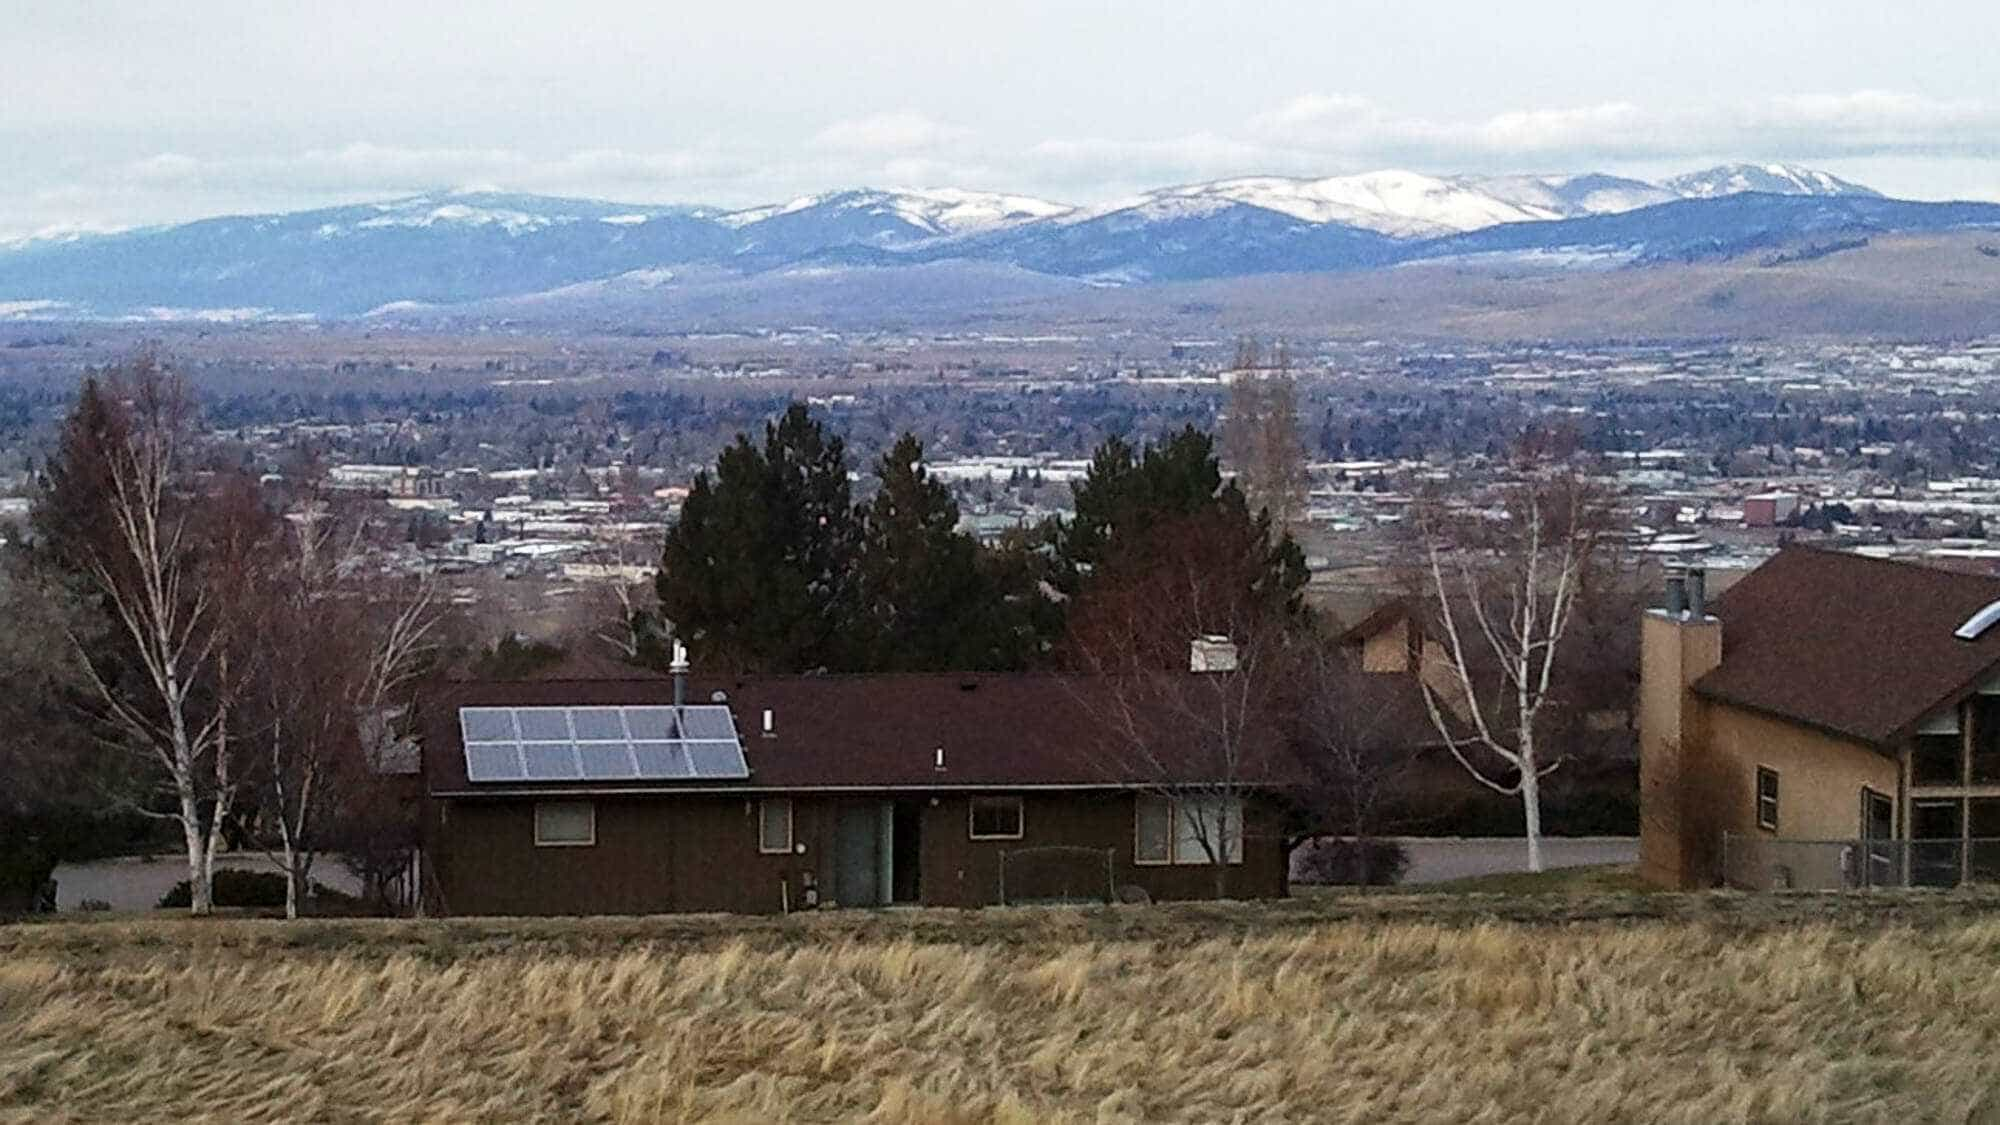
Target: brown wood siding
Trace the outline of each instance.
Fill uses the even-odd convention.
[[[1138,887],[1157,900],[1214,898],[1215,870],[1207,866],[1139,866],[1133,862],[1135,794],[1076,791],[1023,794],[1023,839],[1003,841],[970,839],[970,793],[846,798],[811,794],[793,796],[794,842],[806,845],[805,854],[765,855],[758,852],[758,798],[711,795],[595,799],[596,843],[590,846],[536,847],[533,799],[436,801],[428,819],[428,854],[435,880],[436,908],[445,913],[546,915],[705,912],[773,913],[783,908],[782,885],[794,910],[804,906],[807,886],[833,887],[836,813],[843,804],[903,801],[921,806],[920,900],[924,905],[969,907],[998,903],[1000,851],[1055,845],[1112,850],[1115,885]],[[1228,867],[1225,893],[1236,898],[1281,897],[1289,892],[1275,802],[1251,797],[1241,864]],[[1059,888],[1101,893],[1101,864],[1084,857],[1011,863],[1016,899]]]

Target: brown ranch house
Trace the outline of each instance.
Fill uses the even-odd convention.
[[[1247,753],[1224,778],[1191,763],[1177,773],[1132,775],[1103,752],[1104,683],[1042,674],[894,674],[452,682],[427,703],[423,741],[426,907],[447,915],[695,912],[775,912],[829,906],[974,906],[1032,901],[1280,897],[1288,893],[1284,790],[1299,779],[1280,753]]]
[[[1933,885],[2000,878],[2000,579],[1825,550],[1791,547],[1756,568],[1709,605],[1700,570],[1669,576],[1666,605],[1644,614],[1641,649],[1641,869],[1648,880],[1670,887],[1819,888]]]

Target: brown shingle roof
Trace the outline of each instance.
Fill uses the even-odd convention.
[[[735,714],[753,776],[748,781],[702,784],[728,788],[912,788],[1097,786],[1160,781],[1158,776],[1128,777],[1106,728],[1108,686],[1097,679],[1036,674],[937,674],[705,677],[692,676],[686,701],[705,704],[720,689]],[[449,684],[426,706],[424,768],[431,792],[460,792],[485,788],[468,784],[456,716],[458,706],[572,706],[671,703],[671,681],[653,680],[478,681]],[[1239,781],[1286,784],[1302,778],[1273,737],[1261,740],[1238,772]],[[1394,695],[1391,679],[1405,681],[1409,699],[1390,699],[1396,722],[1431,741],[1413,678],[1366,676],[1373,698]],[[1190,753],[1187,781],[1217,780],[1198,749]],[[684,783],[592,783],[592,787],[687,788]],[[764,709],[774,712],[774,736],[760,734]],[[946,751],[946,770],[935,770],[935,750]]]
[[[1703,696],[1788,718],[1878,746],[1899,739],[1928,714],[1972,691],[2000,665],[2000,627],[1971,642],[1956,639],[1953,632],[1981,607],[2000,599],[2000,579],[1813,548],[1788,547],[1743,578],[1721,597],[1714,610],[1723,623],[1723,658],[1720,666],[1696,682],[1694,690]]]

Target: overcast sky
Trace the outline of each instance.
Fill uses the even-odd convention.
[[[1911,198],[2000,198],[2000,4],[1992,0],[1604,3],[1318,0],[927,2],[546,3],[343,0],[336,4],[201,0],[180,4],[7,0],[0,28],[0,236],[67,226],[119,226],[475,186],[646,202],[758,203],[841,186],[967,186],[1018,191],[1078,203],[1102,202],[1144,187],[1252,173],[1328,175],[1394,166],[1430,172],[1606,170],[1653,176],[1732,159],[1800,161]]]

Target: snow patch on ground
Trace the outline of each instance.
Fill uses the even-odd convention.
[[[126,321],[190,322],[213,323],[292,322],[315,320],[314,315],[307,313],[284,313],[266,307],[182,308],[163,306],[152,306],[139,313],[119,318]]]
[[[71,307],[67,302],[41,299],[33,300],[0,301],[0,319],[12,320],[40,318],[56,314]]]

